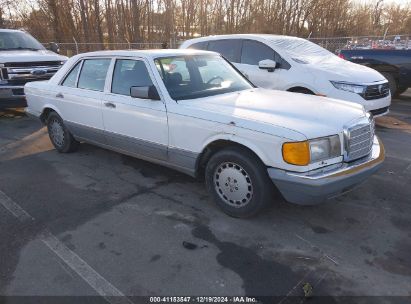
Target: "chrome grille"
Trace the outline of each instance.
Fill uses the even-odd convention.
[[[371,152],[373,143],[374,135],[374,123],[369,123],[367,124],[358,125],[348,128],[346,135],[346,150],[345,161],[352,161],[368,155]]]
[[[57,61],[53,62],[42,62],[12,63],[4,64],[4,66],[1,70],[3,79],[7,81],[10,85],[23,85],[28,82],[32,81],[41,80],[47,80],[51,78],[60,68],[62,66],[61,61]]]
[[[389,95],[390,90],[388,82],[386,82],[386,83],[374,85],[368,85],[366,89],[362,96],[365,100],[370,100],[377,99],[385,97]]]

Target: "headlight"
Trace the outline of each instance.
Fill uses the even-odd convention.
[[[8,83],[8,81],[6,80],[4,80],[2,69],[4,65],[2,64],[0,64],[0,85],[4,85]]]
[[[341,155],[341,146],[340,139],[338,135],[328,137],[320,138],[307,141],[299,142],[292,142],[283,144],[282,152],[284,161],[290,164],[296,165],[303,166],[323,160],[329,159],[337,157]]]
[[[366,86],[365,85],[361,85],[344,82],[330,81],[336,89],[342,90],[359,94],[363,94],[365,92],[366,88]]]

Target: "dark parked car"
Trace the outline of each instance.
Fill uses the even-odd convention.
[[[391,92],[393,96],[401,94],[411,87],[411,49],[407,50],[396,50],[374,49],[358,49],[354,50],[340,50],[340,57],[353,62],[367,66],[376,70],[385,76],[385,78],[389,81]]]

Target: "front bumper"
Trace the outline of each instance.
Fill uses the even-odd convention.
[[[356,93],[346,91],[337,89],[333,87],[330,91],[325,93],[326,96],[332,98],[344,100],[356,103],[362,105],[367,112],[373,112],[378,113],[374,116],[380,116],[385,115],[389,113],[389,108],[391,104],[391,99],[392,99],[391,95],[390,95],[376,99],[367,100],[363,98],[363,97]]]
[[[274,184],[275,184],[286,200],[292,203],[303,205],[314,205],[347,192],[357,186],[374,173],[382,164],[385,158],[385,152],[382,142],[375,136],[371,154],[366,157],[350,163],[342,163],[304,173],[298,173],[272,168],[268,168],[268,173]]]
[[[8,86],[0,85],[0,109],[11,108],[21,107],[25,107],[27,106],[26,99],[24,93],[24,86]]]

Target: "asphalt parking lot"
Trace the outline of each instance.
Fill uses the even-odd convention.
[[[74,154],[59,154],[52,147],[45,129],[39,122],[26,117],[19,111],[0,112],[0,295],[34,296],[38,295],[57,296],[102,295],[109,296],[233,295],[278,296],[281,303],[286,303],[288,297],[303,295],[303,285],[309,283],[313,288],[313,296],[335,296],[335,302],[342,300],[337,296],[411,296],[411,90],[393,103],[390,116],[378,119],[377,133],[385,145],[387,156],[384,166],[378,173],[354,191],[325,204],[312,207],[301,207],[277,200],[268,212],[252,219],[244,220],[229,218],[220,211],[209,197],[202,182],[165,168],[85,144]],[[403,302],[400,297],[387,300]],[[374,303],[388,299],[374,298]]]

